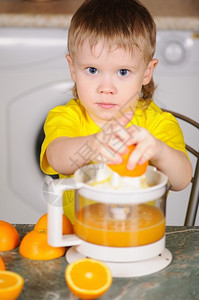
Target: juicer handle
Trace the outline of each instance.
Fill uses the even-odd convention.
[[[44,192],[47,200],[48,206],[48,242],[51,246],[58,247],[65,247],[79,245],[83,242],[74,234],[63,235],[62,231],[63,215],[63,191],[68,190],[72,190],[80,188],[82,184],[76,183],[74,179],[70,177],[71,178],[57,179],[53,179],[49,176],[46,176],[44,180],[45,184]]]

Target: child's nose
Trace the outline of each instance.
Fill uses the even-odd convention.
[[[98,92],[101,94],[112,94],[112,95],[116,94],[117,91],[116,87],[111,80],[105,80],[102,82],[101,83],[98,88]]]

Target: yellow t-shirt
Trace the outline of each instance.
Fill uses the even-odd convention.
[[[98,132],[102,129],[98,125],[94,123],[79,100],[72,99],[65,105],[56,107],[50,111],[44,125],[45,138],[42,146],[40,159],[42,172],[51,175],[58,174],[48,163],[46,156],[46,150],[50,142],[54,140],[55,138],[63,136],[74,137],[90,135]],[[175,149],[183,151],[187,156],[183,135],[177,121],[174,116],[161,110],[151,99],[151,101],[139,99],[136,110],[133,118],[127,126],[135,125],[146,128],[152,135],[164,142],[169,146]],[[70,218],[73,223],[74,220],[74,191],[67,191],[64,196],[64,213]],[[70,162],[78,164],[78,155],[85,155],[85,151],[92,151],[92,149],[86,149],[86,144],[84,149],[77,149],[77,158],[76,162]],[[67,177],[59,174],[60,178]]]

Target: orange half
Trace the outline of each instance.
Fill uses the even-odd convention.
[[[22,276],[17,273],[9,271],[0,271],[0,299],[3,300],[12,300],[17,299],[20,294],[22,291],[24,283],[24,280]]]
[[[48,216],[47,213],[43,215],[42,215],[39,219],[35,225],[34,230],[39,231],[47,231],[47,220]],[[63,214],[63,232],[64,236],[66,234],[72,234],[73,232],[73,226],[71,222],[66,216],[66,215]]]
[[[134,169],[130,170],[127,169],[127,163],[130,156],[132,152],[135,148],[135,145],[130,145],[129,147],[128,145],[129,151],[127,154],[123,155],[122,156],[123,160],[121,164],[113,164],[115,165],[108,164],[109,168],[110,168],[115,172],[117,172],[120,176],[137,177],[143,175],[146,171],[148,165],[148,161],[143,164],[139,165],[136,165]]]
[[[26,234],[22,240],[19,248],[19,252],[23,257],[34,260],[49,260],[57,258],[62,256],[65,254],[66,248],[64,247],[54,247],[48,244],[47,239],[47,232],[43,231],[44,232],[35,231],[37,230],[33,230]]]
[[[70,264],[66,267],[65,276],[66,282],[69,288],[74,295],[81,299],[95,299],[102,296],[109,288],[112,283],[112,275],[110,269],[103,263],[99,261],[92,259],[84,258]]]
[[[15,227],[6,221],[0,220],[0,251],[7,251],[11,250],[15,248],[19,245],[20,239],[19,235]]]

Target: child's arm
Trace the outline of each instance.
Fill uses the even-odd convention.
[[[129,157],[128,168],[133,169],[137,163],[141,164],[148,160],[159,170],[168,176],[172,191],[173,190],[181,190],[185,188],[189,184],[192,177],[192,166],[188,158],[185,153],[179,150],[176,150],[170,147],[160,140],[151,135],[148,130],[136,126],[132,126],[127,130],[131,133],[132,139],[132,143],[137,145],[130,158]]]
[[[47,148],[46,153],[47,159],[52,168],[59,173],[67,175],[71,175],[79,168],[93,161],[117,164],[121,163],[122,159],[120,155],[126,153],[128,150],[127,146],[131,144],[138,144],[129,159],[128,168],[133,169],[137,163],[141,164],[148,160],[159,170],[168,176],[171,185],[173,190],[181,190],[189,184],[192,176],[192,167],[190,162],[185,153],[179,150],[176,150],[170,147],[149,133],[149,131],[144,128],[132,126],[127,129],[124,128],[132,118],[132,115],[124,115],[116,121],[107,122],[100,132],[96,134],[82,137],[77,137],[73,138],[67,137],[61,137],[52,141]],[[87,148],[86,150],[88,155],[76,155],[85,148],[85,144]],[[89,154],[89,149],[91,150]]]
[[[48,162],[52,168],[56,171],[61,174],[70,175],[74,173],[77,169],[93,161],[118,164],[122,162],[122,159],[120,155],[128,151],[127,145],[131,144],[130,143],[130,134],[126,131],[125,127],[133,117],[133,113],[128,113],[121,116],[119,119],[108,122],[105,124],[100,132],[96,134],[87,136],[71,138],[72,137],[61,137],[57,138],[51,142],[48,146],[46,151],[46,155]]]

